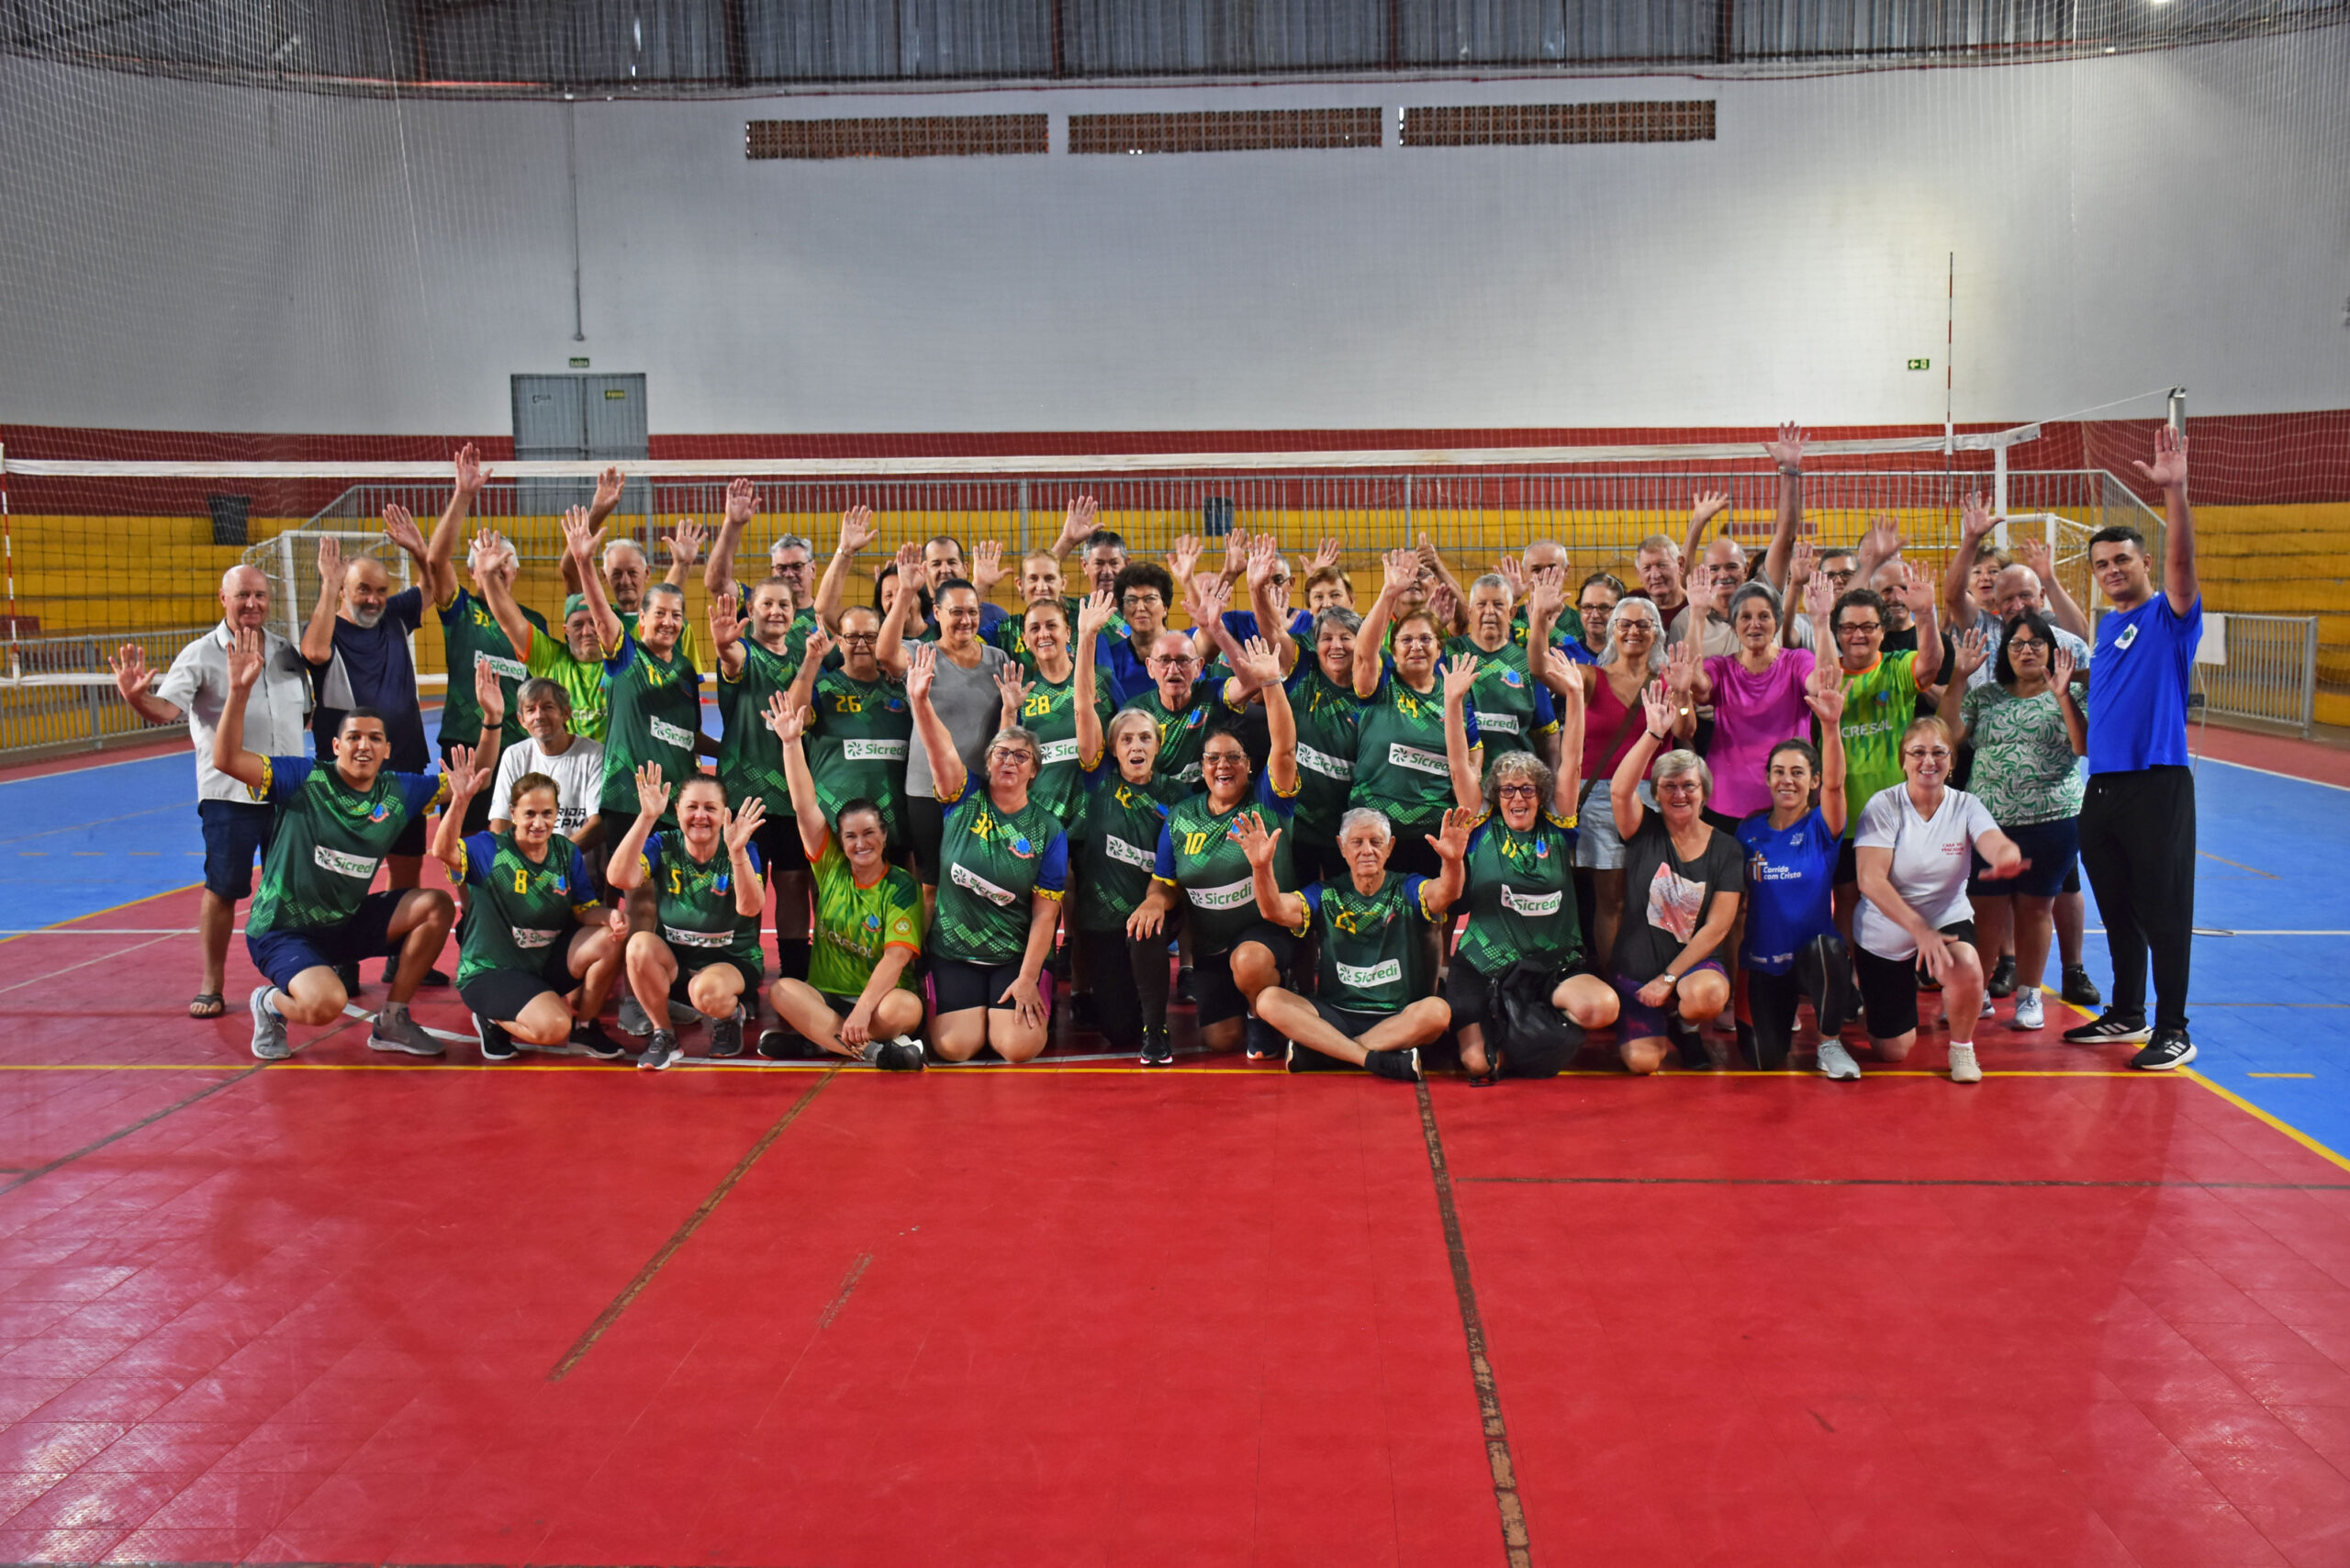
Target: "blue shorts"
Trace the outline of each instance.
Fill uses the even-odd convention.
[[[1619,1043],[1640,1038],[1667,1037],[1666,1016],[1662,1010],[1648,1006],[1638,1000],[1638,994],[1649,982],[1617,974],[1613,982],[1620,999],[1619,1014],[1616,1025],[1616,1036]],[[1718,958],[1707,958],[1694,966],[1681,977],[1685,981],[1689,975],[1708,970],[1727,977],[1727,971]]]
[[[249,897],[256,855],[264,857],[274,835],[277,808],[272,804],[205,799],[197,803],[204,844],[204,884],[207,891],[232,904]]]
[[[2012,894],[2043,898],[2077,890],[2078,821],[2077,817],[2001,829],[2031,864],[2018,877],[1985,881],[1980,874],[1988,868],[1978,853],[1974,856],[1967,891],[1971,897],[1998,897]]]
[[[255,967],[279,990],[288,990],[297,975],[311,968],[333,968],[375,958],[396,956],[400,946],[390,937],[389,929],[405,890],[392,890],[366,894],[352,919],[339,925],[247,933],[248,952]]]

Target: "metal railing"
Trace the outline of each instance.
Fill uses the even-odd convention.
[[[186,732],[149,723],[125,702],[112,682],[110,658],[124,642],[140,645],[151,668],[165,670],[185,644],[212,629],[200,627],[28,639],[14,644],[13,678],[0,685],[0,757],[19,758],[50,753],[99,749]]]
[[[2317,617],[2206,611],[2203,648],[2193,669],[2205,713],[2255,721],[2293,728],[2305,739],[2312,734],[2320,624]]]

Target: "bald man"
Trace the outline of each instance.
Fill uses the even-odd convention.
[[[222,1015],[225,958],[237,903],[250,895],[255,857],[269,848],[276,808],[255,801],[246,787],[213,766],[213,734],[229,694],[227,656],[237,631],[257,631],[263,638],[266,664],[248,700],[245,725],[248,742],[268,755],[301,754],[309,689],[305,668],[295,645],[267,629],[271,599],[270,580],[255,566],[230,567],[218,585],[223,619],[212,632],[185,645],[159,678],[136,644],[126,644],[114,655],[113,670],[118,691],[130,707],[151,723],[186,722],[196,762],[199,817],[205,846],[205,877],[198,920],[203,958],[200,989],[187,1006],[190,1017],[209,1018]]]

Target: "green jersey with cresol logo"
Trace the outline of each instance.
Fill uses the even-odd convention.
[[[1294,882],[1290,848],[1296,794],[1281,795],[1274,787],[1268,773],[1259,773],[1250,790],[1229,810],[1217,812],[1206,793],[1192,794],[1170,807],[1159,838],[1153,876],[1177,889],[1187,905],[1185,919],[1195,954],[1225,953],[1249,926],[1263,921],[1255,896],[1251,867],[1239,843],[1229,835],[1232,823],[1244,812],[1262,813],[1267,829],[1280,829],[1272,867],[1276,887],[1290,891]]]
[[[505,717],[501,731],[501,745],[519,744],[527,734],[520,720],[519,686],[531,673],[493,616],[486,601],[462,588],[449,604],[438,611],[444,636],[444,658],[448,682],[439,727],[442,751],[452,745],[472,745],[477,741],[482,719],[474,689],[474,669],[485,662],[497,673],[505,701]],[[548,635],[543,618],[526,608],[521,612],[533,627],[533,646]]]
[[[1903,651],[1883,655],[1867,670],[1842,673],[1845,705],[1840,727],[1847,765],[1846,800],[1863,805],[1881,791],[1905,781],[1899,756],[1900,735],[1915,716],[1917,691],[1913,671],[1915,652]],[[1861,812],[1852,811],[1847,819],[1845,838],[1852,837]]]
[[[1466,900],[1471,913],[1455,957],[1490,979],[1521,959],[1537,959],[1563,969],[1581,957],[1579,915],[1572,886],[1574,830],[1545,809],[1524,834],[1513,829],[1497,813],[1487,816],[1471,836],[1465,859]]]
[[[1467,701],[1474,730],[1489,747],[1533,752],[1535,736],[1555,732],[1559,728],[1550,689],[1532,679],[1524,645],[1507,642],[1498,650],[1487,651],[1467,637],[1456,637],[1446,644],[1447,658],[1464,655],[1477,660],[1477,678]]]
[[[1155,684],[1136,696],[1130,704],[1150,715],[1158,729],[1160,746],[1153,770],[1169,779],[1197,789],[1203,779],[1202,758],[1206,742],[1213,734],[1237,729],[1237,720],[1222,700],[1222,679],[1210,678],[1193,682],[1188,705],[1179,710],[1167,709]]]
[[[812,718],[804,743],[820,804],[828,821],[836,823],[840,810],[849,801],[864,798],[878,805],[892,843],[905,843],[903,807],[908,753],[913,721],[901,683],[884,677],[867,683],[830,667],[817,676],[811,693]]]
[[[601,811],[618,822],[633,820],[638,811],[634,769],[647,763],[657,765],[672,794],[672,804],[664,820],[674,820],[675,791],[698,770],[696,748],[699,734],[699,675],[679,646],[667,660],[656,656],[630,635],[624,635],[617,652],[607,658],[604,668],[609,707]]]
[[[951,800],[942,792],[937,799],[946,814],[941,839],[936,903],[930,938],[934,958],[988,966],[1016,965],[1024,958],[1035,895],[1060,900],[1068,880],[1068,839],[1058,818],[1032,794],[1017,812],[999,810],[983,780],[967,775],[960,794]]]
[[[1067,833],[1082,834],[1086,791],[1077,734],[1077,696],[1074,672],[1069,679],[1054,686],[1039,676],[1033,678],[1017,722],[1038,735],[1043,753],[1041,772],[1030,787],[1030,799],[1044,803],[1062,823]],[[1105,728],[1109,715],[1105,687],[1097,671],[1095,712]]]
[[[526,664],[528,675],[554,679],[562,686],[572,700],[571,733],[601,742],[605,734],[607,716],[603,666],[600,660],[579,660],[573,655],[562,634],[541,633],[533,634]]]
[[[335,766],[297,756],[263,758],[263,778],[252,796],[279,808],[257,892],[247,908],[247,933],[312,929],[346,923],[356,914],[377,869],[408,826],[445,798],[444,776],[382,771],[364,792],[344,782]]]
[[[1162,830],[1170,807],[1193,793],[1188,787],[1169,783],[1156,776],[1141,785],[1125,780],[1113,759],[1102,758],[1086,813],[1086,834],[1080,844],[1075,908],[1077,928],[1094,931],[1118,930],[1147,894]]]
[[[509,833],[482,833],[464,838],[459,881],[475,890],[468,899],[456,984],[464,986],[485,972],[502,969],[538,975],[553,955],[566,953],[572,930],[596,902],[595,887],[583,855],[565,835],[551,835],[543,860],[531,860]]]
[[[1349,689],[1337,686],[1325,676],[1315,650],[1301,639],[1299,660],[1286,689],[1297,732],[1297,759],[1301,787],[1296,804],[1296,833],[1318,845],[1333,844],[1351,792],[1359,738],[1361,702]]]
[[[861,996],[887,946],[896,946],[919,953],[923,915],[919,886],[908,870],[884,863],[880,876],[872,884],[859,884],[836,838],[829,834],[811,868],[815,897],[808,983],[822,993],[850,998]],[[911,966],[899,976],[898,989],[911,989]]]
[[[794,813],[782,765],[781,747],[766,717],[769,698],[787,689],[797,671],[797,663],[747,639],[741,645],[745,658],[740,677],[730,680],[721,667],[717,696],[723,728],[717,771],[727,790],[729,804],[736,807],[755,794],[763,801],[768,819],[791,819]]]
[[[733,859],[722,838],[709,861],[697,861],[687,848],[681,832],[673,830],[652,834],[640,856],[640,873],[656,895],[656,927],[683,971],[689,972],[722,958],[731,958],[753,971],[761,970],[760,913],[744,915],[737,913]],[[745,846],[754,877],[762,872],[756,846]]]
[[[1373,893],[1360,893],[1351,877],[1311,885],[1301,893],[1309,909],[1309,924],[1319,930],[1320,999],[1347,1012],[1391,1015],[1431,991],[1420,933],[1425,926],[1441,922],[1448,912],[1425,907],[1434,885],[1426,878],[1390,871]]]
[[[1350,807],[1371,807],[1385,812],[1396,833],[1431,831],[1444,811],[1454,805],[1454,794],[1445,740],[1441,683],[1425,694],[1408,688],[1389,666],[1362,709]],[[1473,752],[1481,736],[1472,705],[1463,711],[1467,743]]]

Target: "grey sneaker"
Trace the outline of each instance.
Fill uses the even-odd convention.
[[[285,1019],[266,1004],[266,999],[274,988],[266,984],[253,989],[248,1001],[254,1025],[251,1051],[258,1058],[267,1061],[287,1059],[292,1054]]]
[[[710,1020],[708,1026],[709,1053],[715,1058],[732,1058],[740,1056],[744,1049],[744,1012],[739,1004],[730,1016]]]
[[[1979,1083],[1983,1076],[1972,1044],[1953,1044],[1949,1048],[1949,1067],[1951,1079],[1954,1083],[1970,1084]]]
[[[1817,1070],[1820,1076],[1838,1081],[1859,1081],[1863,1076],[1860,1067],[1845,1047],[1837,1039],[1822,1039],[1818,1048]]]
[[[2185,1067],[2195,1059],[2198,1051],[2184,1030],[2165,1028],[2154,1031],[2151,1043],[2131,1058],[2130,1067],[2143,1070],[2168,1070]]]
[[[368,1042],[371,1049],[422,1057],[438,1057],[444,1054],[444,1045],[412,1019],[405,1006],[387,1002],[375,1017]]]
[[[2009,1026],[2020,1032],[2035,1032],[2044,1027],[2044,1003],[2042,992],[2036,987],[2020,989],[2017,993]]]
[[[632,993],[624,992],[619,1004],[617,1025],[621,1033],[640,1039],[653,1033],[653,1026],[648,1015]]]
[[[655,1030],[651,1032],[645,1047],[635,1064],[640,1070],[665,1070],[682,1058],[684,1053],[675,1032],[670,1030]]]

